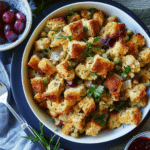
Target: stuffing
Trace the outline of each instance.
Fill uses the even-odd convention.
[[[54,38],[55,38],[57,33],[54,31],[50,30],[48,33],[48,37],[50,41],[54,40]]]
[[[112,62],[109,61],[109,60],[102,57],[98,55],[95,55],[93,61],[92,65],[91,66],[91,71],[94,72],[98,72],[96,73],[102,77],[106,77],[107,73],[107,72],[111,71],[114,67]]]
[[[113,99],[117,101],[119,101],[120,94],[120,90],[122,83],[120,79],[114,76],[109,76],[104,83],[104,86],[109,89],[109,90],[111,94]]]
[[[142,119],[142,115],[138,107],[133,107],[135,108],[129,108],[123,111],[119,112],[119,113],[117,117],[118,118],[118,122],[123,123],[134,125],[138,126],[140,123]]]
[[[86,95],[86,90],[83,84],[82,85],[78,85],[77,87],[67,89],[66,91],[65,89],[64,96],[65,100],[72,101],[76,101],[74,102],[79,101],[83,98],[82,97]]]
[[[119,123],[118,121],[118,117],[117,119],[118,113],[116,113],[112,112],[111,114],[110,112],[110,115],[108,119],[107,126],[110,130],[117,128],[119,128],[121,125],[120,121]]]
[[[146,93],[146,88],[143,84],[140,84],[136,85],[131,89],[129,91],[130,100],[136,102],[140,100],[141,98],[145,97]]]
[[[73,124],[71,123],[65,123],[62,129],[62,133],[68,135],[73,132],[74,132],[75,129]]]
[[[119,22],[119,20],[116,16],[112,15],[113,16],[108,17],[105,22],[105,24],[109,23],[110,22]]]
[[[139,64],[138,60],[135,59],[133,55],[127,55],[123,57],[122,60],[122,67],[123,71],[125,66],[126,67],[130,66],[131,72],[139,72],[140,70],[140,62]]]
[[[48,87],[46,91],[46,92],[43,93],[43,96],[47,99],[51,101],[58,102],[59,101],[59,97],[63,90],[64,90],[64,85],[65,87],[64,82],[64,81],[61,77],[60,79],[55,79],[51,81],[48,85]]]
[[[65,60],[61,62],[61,63],[56,66],[57,72],[61,78],[62,78],[68,81],[73,80],[75,76],[75,72],[73,68],[70,69],[69,66],[71,67],[72,66],[70,62],[69,63],[68,59],[65,59]]]
[[[64,27],[65,26],[66,26],[65,20],[63,18],[59,18],[51,19],[52,18],[48,19],[46,26],[48,29],[56,31],[56,32],[60,30],[60,28]]]
[[[47,109],[47,105],[45,100],[43,101],[42,101],[38,104],[40,108],[47,110],[45,109]]]
[[[71,23],[77,21],[81,19],[80,15],[78,13],[74,13],[70,16],[67,16],[68,23]]]
[[[146,41],[144,37],[145,36],[143,36],[139,33],[134,34],[131,38],[130,41],[134,43],[139,47],[143,47],[146,43]]]
[[[56,72],[56,68],[55,67],[51,62],[49,59],[43,58],[42,59],[39,63],[38,66],[42,72],[43,72],[49,76],[50,76],[54,73]]]
[[[29,66],[33,69],[35,70],[39,70],[38,63],[39,65],[40,59],[37,55],[32,55],[32,56],[29,61],[28,63],[28,67]]]
[[[100,26],[102,26],[104,21],[104,15],[102,11],[100,9],[99,11],[94,13],[93,15],[93,19],[96,20],[100,21],[99,22]]]
[[[71,59],[72,58],[83,58],[85,56],[84,53],[84,52],[86,48],[87,47],[85,42],[81,42],[73,40],[74,41],[69,42],[68,45],[68,50],[67,51]]]
[[[43,93],[38,93],[34,96],[34,100],[37,102],[40,102],[44,100],[45,100],[45,96],[44,98]]]
[[[73,38],[71,39],[76,40],[81,40],[84,36],[84,30],[83,29],[82,20],[78,20],[80,21],[76,21],[72,23],[71,23],[63,28],[63,31],[69,36],[73,36]]]
[[[36,70],[32,70],[34,69],[29,68],[29,73],[28,71],[29,77],[30,78],[34,78],[36,73]]]
[[[93,37],[98,35],[100,31],[100,24],[98,20],[88,20],[82,19],[83,26],[88,28],[87,32],[86,33],[87,36],[92,36]]]
[[[104,126],[100,125],[93,120],[92,121],[88,123],[85,131],[86,133],[86,135],[96,136],[98,133],[103,127]]]
[[[41,93],[45,92],[45,89],[44,84],[42,78],[43,77],[37,77],[30,79],[33,91],[36,93]]]
[[[123,41],[123,40],[120,39],[120,40],[115,43],[113,47],[109,48],[107,52],[106,51],[107,55],[109,54],[111,58],[113,58],[117,56],[120,58],[123,58],[121,57],[127,54],[125,53],[127,53],[129,48],[127,47]]]
[[[140,75],[141,83],[150,83],[150,66],[149,65],[145,67],[141,70]]]
[[[100,47],[104,46],[101,42],[100,40],[99,40],[95,42],[93,42],[95,38],[94,37],[90,37],[88,40],[89,43],[92,43],[93,46],[97,46]]]
[[[84,99],[80,101],[78,105],[79,105],[80,109],[81,107],[86,116],[90,116],[88,115],[93,112],[95,110],[96,106],[93,98],[91,96],[90,98],[86,97]]]
[[[150,48],[145,48],[144,50],[139,53],[139,57],[138,60],[140,63],[141,68],[142,67],[146,65],[146,64],[150,62]]]
[[[40,38],[39,40],[35,41],[35,46],[34,44],[35,48],[35,51],[41,51],[47,49],[45,48],[50,46],[50,42],[49,38]]]
[[[87,19],[91,19],[92,17],[92,13],[88,10],[81,10],[81,12],[80,13],[83,18]]]

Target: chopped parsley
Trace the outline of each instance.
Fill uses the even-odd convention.
[[[83,27],[83,31],[86,32],[88,31],[88,28],[87,27]]]
[[[99,72],[94,72],[90,71],[91,74],[94,75],[99,76],[97,73]]]
[[[76,9],[74,6],[73,8],[69,8],[71,14],[74,14],[74,10]]]
[[[68,38],[71,43],[73,36],[74,35],[70,36],[66,36],[60,35],[60,37],[56,39],[64,39],[62,38],[67,39]]]
[[[131,73],[131,67],[130,66],[124,67],[126,66],[122,67],[126,70],[122,72],[124,73],[122,74],[124,74],[128,75],[129,73],[130,71]]]
[[[46,85],[46,80],[43,80],[43,84]]]
[[[87,41],[86,46],[87,46],[82,54],[83,54],[84,57],[86,53],[89,57],[93,57],[94,55],[90,53],[93,51],[92,47],[92,43],[88,42]]]
[[[43,43],[44,48],[51,53],[52,53],[51,49],[48,47],[46,47]],[[44,51],[43,52],[46,54],[49,54]]]
[[[110,52],[107,57],[109,60],[111,59]]]
[[[101,114],[100,116],[96,116],[94,119],[95,122],[100,121],[99,124],[99,125],[103,125],[107,122],[103,119],[105,118],[105,114]]]
[[[68,69],[67,70],[69,71],[73,69],[75,67],[71,65],[69,65],[71,66],[67,65]]]
[[[94,37],[93,43],[97,42],[100,38],[101,37],[96,37],[95,39]]]
[[[101,96],[104,90],[104,86],[100,85],[96,88],[94,84],[92,84],[89,88],[87,92],[87,96],[89,99],[92,95],[96,100],[97,102],[97,100],[100,101],[101,100],[100,96]]]

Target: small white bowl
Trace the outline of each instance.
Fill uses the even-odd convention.
[[[65,16],[70,13],[69,12],[69,8],[76,8],[76,10],[87,9],[93,8],[100,9],[105,12],[105,13],[110,15],[114,15],[118,17],[120,21],[125,23],[127,28],[133,30],[134,33],[141,33],[145,38],[147,42],[147,46],[150,47],[150,43],[149,36],[146,32],[132,17],[122,10],[116,7],[109,4],[98,2],[94,2],[88,1],[90,2],[80,2],[67,5],[60,8],[54,11],[45,17],[39,24],[35,29],[28,42],[23,55],[22,62],[21,72],[23,89],[28,103],[31,109],[40,122],[45,125],[45,126],[56,134],[63,138],[73,142],[90,144],[107,142],[121,137],[125,135],[130,132],[136,128],[137,127],[133,125],[129,125],[123,124],[120,128],[112,130],[107,130],[103,131],[100,133],[95,137],[89,136],[85,136],[77,139],[67,135],[62,134],[62,132],[54,123],[50,116],[40,109],[36,103],[33,98],[32,90],[30,82],[28,75],[28,69],[27,62],[28,64],[31,49],[35,40],[37,40],[46,23],[49,18],[61,17]],[[142,115],[142,120],[146,117],[149,111],[150,107],[150,101],[148,101],[147,105],[143,108],[141,109]]]
[[[30,6],[27,0],[3,0],[5,2],[9,5],[10,5],[11,8],[14,8],[23,13],[24,13],[24,14],[26,17],[26,22],[25,29],[22,34],[19,35],[17,40],[16,41],[11,43],[7,43],[0,45],[0,51],[10,50],[11,49],[17,46],[18,45],[25,39],[29,32],[31,28],[32,22],[32,14]],[[2,0],[0,0],[1,2]]]
[[[126,146],[124,150],[128,150],[129,147],[134,140],[139,137],[146,137],[150,138],[150,131],[144,131],[146,132],[142,132],[132,137],[134,138],[130,139]]]

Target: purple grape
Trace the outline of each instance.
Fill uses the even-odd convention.
[[[3,21],[6,23],[13,23],[15,20],[15,13],[11,11],[6,11],[3,15]]]
[[[15,32],[18,34],[22,33],[24,31],[25,27],[24,23],[18,20],[16,20],[14,26]]]
[[[24,22],[26,21],[26,16],[21,12],[17,12],[16,15],[16,20],[18,20]]]
[[[12,31],[7,31],[5,34],[6,39],[10,42],[12,42],[16,41],[18,37],[17,34]]]

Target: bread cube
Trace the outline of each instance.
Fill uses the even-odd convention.
[[[87,36],[91,36],[94,37],[98,35],[100,31],[100,25],[99,20],[88,20],[82,19],[83,26],[88,28],[87,33],[86,31]]]
[[[108,17],[105,22],[105,24],[109,23],[110,22],[119,22],[119,20],[116,16],[112,15],[113,16]]]
[[[87,19],[91,19],[92,17],[92,15],[90,11],[88,10],[81,10],[81,12],[80,13],[83,18]]]
[[[49,47],[50,46],[50,42],[49,38],[40,38],[39,40],[35,41],[35,49],[36,51],[40,51],[45,50],[45,47]]]
[[[131,89],[129,91],[130,100],[136,102],[143,98],[144,96],[145,98],[146,92],[146,88],[143,84],[140,84],[136,85]]]
[[[88,116],[94,111],[96,107],[94,99],[91,97],[90,98],[86,97],[84,99],[80,101],[78,105],[80,106],[78,107],[81,107],[86,116]]]
[[[46,26],[48,29],[53,30],[57,32],[63,27],[66,25],[65,20],[64,19],[60,17],[61,18],[57,18],[51,19],[52,18],[48,19]]]
[[[42,59],[39,63],[38,66],[40,69],[41,71],[42,69],[42,73],[43,72],[49,76],[51,76],[54,72],[55,74],[56,70],[55,66],[51,63],[49,59],[43,58]]]
[[[45,100],[45,96],[44,98],[43,93],[38,93],[34,96],[34,100],[37,102],[40,102],[44,100]]]
[[[83,29],[82,20],[78,20],[80,21],[76,21],[72,23],[71,23],[63,28],[63,31],[69,36],[73,36],[73,38],[71,39],[76,40],[81,40],[84,36],[84,30]]]
[[[60,79],[55,79],[51,81],[48,85],[48,87],[45,93],[43,93],[43,96],[51,101],[56,102],[60,101],[59,100],[59,97],[62,92],[63,91],[65,86],[64,81],[61,77]]]
[[[74,112],[71,116],[69,120],[71,121],[69,122],[73,122],[72,123],[76,129],[83,129],[85,125],[85,117],[86,117],[84,113],[78,113]]]
[[[120,90],[122,83],[120,79],[115,76],[109,76],[104,83],[104,86],[109,89],[110,93],[111,93],[112,97],[115,101],[119,101],[120,94]]]
[[[122,39],[121,39],[115,43],[113,47],[108,49],[107,54],[107,55],[110,54],[110,57],[113,58],[118,56],[119,58],[123,58],[121,57],[127,54],[125,53],[127,53],[129,48],[126,46]]]
[[[50,30],[48,33],[48,37],[50,41],[54,40],[55,37],[57,33],[54,31]]]
[[[78,86],[74,88],[70,88],[66,90],[65,89],[64,96],[65,100],[72,101],[76,101],[74,102],[79,101],[83,98],[82,97],[86,95],[86,90],[83,84],[82,85],[78,85]]]
[[[78,13],[74,13],[70,16],[67,16],[68,23],[71,23],[81,19],[80,15]]]
[[[41,93],[45,92],[45,89],[43,81],[41,77],[36,77],[31,79],[30,79],[33,91],[36,93]]]
[[[123,57],[122,60],[122,67],[123,71],[125,66],[126,67],[130,66],[131,70],[131,72],[139,72],[140,70],[140,62],[139,64],[138,60],[135,59],[134,56],[130,55],[127,55]]]
[[[85,56],[84,53],[84,52],[86,48],[87,47],[85,42],[81,42],[73,40],[74,41],[69,42],[68,45],[68,51],[67,51],[70,56],[70,58],[83,58]]]
[[[96,46],[101,47],[105,45],[103,44],[102,44],[100,40],[99,40],[95,42],[93,42],[95,38],[96,37],[89,37],[88,42],[88,43],[92,43],[93,46]]]
[[[112,114],[111,112],[107,122],[107,127],[111,130],[117,128],[119,128],[121,125],[120,121],[119,123],[118,120],[118,116],[117,118],[118,114],[119,113],[116,113],[112,112]]]
[[[102,57],[97,54],[97,55],[94,56],[93,62],[91,66],[91,71],[94,72],[98,72],[96,73],[102,77],[106,77],[107,73],[107,72],[111,71],[114,67],[112,62],[109,61],[109,60]]]
[[[62,129],[62,133],[68,135],[73,132],[74,132],[75,129],[73,124],[71,123],[65,123]]]
[[[150,48],[145,48],[144,50],[139,53],[139,58],[138,59],[140,63],[141,68],[142,67],[146,65],[146,64],[150,62]]]
[[[138,45],[134,43],[131,41],[130,41],[126,43],[126,45],[129,49],[128,50],[127,55],[132,55],[136,57],[134,58],[138,57],[139,54],[138,49]]]
[[[28,61],[28,66],[29,66],[35,70],[39,70],[38,63],[39,65],[40,59],[37,55],[32,55],[29,62]]]
[[[61,62],[61,63],[56,66],[57,72],[61,78],[66,79],[64,80],[70,81],[74,79],[75,77],[75,73],[73,68],[71,68],[71,71],[69,67],[71,66],[71,63],[67,60],[69,59],[65,59],[65,60]]]
[[[93,15],[93,19],[96,20],[98,20],[101,27],[103,24],[104,20],[104,16],[102,11],[100,9],[99,11],[94,13]]]
[[[133,107],[135,108],[129,108],[123,111],[119,112],[118,116],[116,117],[118,117],[118,121],[121,123],[129,124],[138,126],[140,123],[142,119],[142,115],[138,107]]]
[[[141,70],[140,75],[141,83],[150,83],[150,66],[149,65],[145,67]]]
[[[134,34],[131,38],[130,41],[134,43],[139,47],[141,48],[142,47],[146,44],[146,40],[145,40],[144,36],[143,36],[139,33]]]

